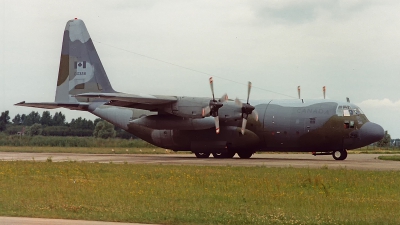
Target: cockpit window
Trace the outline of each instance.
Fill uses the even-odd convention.
[[[346,105],[339,105],[337,109],[337,115],[340,116],[350,116],[364,114],[360,108],[354,106]]]
[[[364,114],[360,108],[355,108],[354,111],[355,111],[355,115]]]

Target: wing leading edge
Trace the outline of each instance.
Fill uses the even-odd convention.
[[[76,95],[73,97],[82,98],[95,98],[109,101],[105,104],[108,105],[124,107],[141,109],[150,110],[158,110],[162,106],[166,104],[170,104],[175,102],[179,99],[174,96],[151,95],[147,95],[139,94],[140,95],[122,93],[118,92],[116,93],[84,93]]]

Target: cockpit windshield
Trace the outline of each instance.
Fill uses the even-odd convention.
[[[350,116],[364,114],[360,108],[356,106],[352,105],[339,105],[336,112],[338,116]]]

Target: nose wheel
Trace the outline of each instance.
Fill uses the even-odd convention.
[[[334,151],[333,150],[332,155],[335,160],[345,160],[347,157],[347,150],[345,149],[341,150]]]

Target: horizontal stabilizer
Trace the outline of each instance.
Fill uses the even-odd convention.
[[[31,103],[27,103],[24,101],[16,104],[14,105],[18,106],[24,106],[37,108],[52,109],[61,108],[65,108],[73,110],[76,110],[87,111],[88,105],[90,104],[86,103],[67,103],[53,102],[49,102]]]
[[[106,99],[107,100],[124,102],[131,103],[143,104],[152,105],[158,105],[170,103],[175,102],[177,101],[177,97],[173,96],[148,95],[138,95],[122,93],[85,93],[81,94],[75,95],[75,97],[92,98]]]

